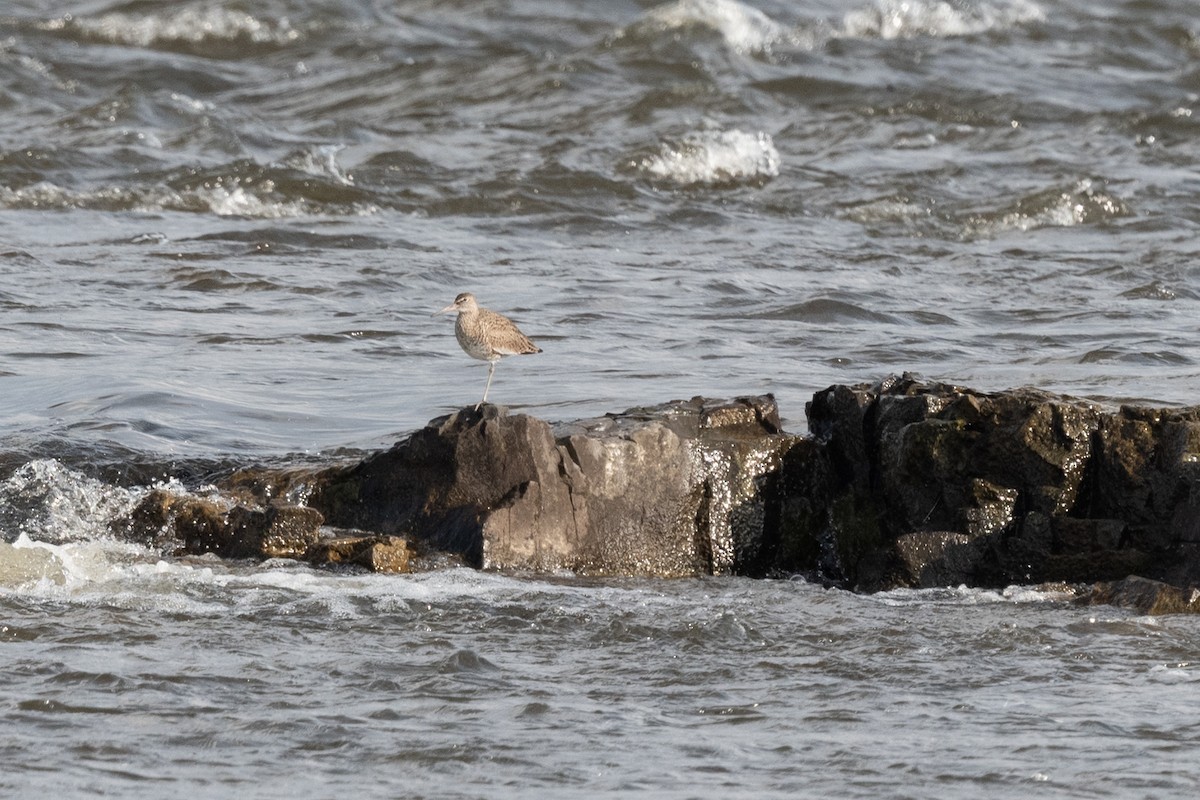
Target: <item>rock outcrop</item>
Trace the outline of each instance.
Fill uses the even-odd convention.
[[[1093,596],[1154,609],[1194,606],[1190,587],[1200,583],[1200,409],[1112,408],[1030,389],[988,393],[903,376],[872,385],[834,386],[816,394],[807,408],[810,436],[783,433],[773,396],[681,401],[556,426],[490,405],[437,418],[390,449],[341,466],[240,470],[221,481],[221,501],[151,492],[124,524],[129,535],[149,541],[172,535],[189,552],[214,552],[227,557],[291,557],[391,572],[409,570],[414,553],[450,553],[480,568],[602,575],[653,576],[802,574],[825,583],[865,591],[902,587],[1106,582]],[[1132,576],[1164,582],[1182,594],[1119,582]],[[1153,595],[1162,601],[1120,599]]]
[[[697,398],[559,426],[490,405],[437,419],[391,449],[346,468],[335,468],[315,476],[309,501],[331,524],[414,538],[433,548],[462,554],[468,562],[484,568],[550,571],[567,569],[582,574],[677,576],[742,572],[759,560],[768,513],[761,486],[798,438],[780,432],[775,400],[767,395],[718,404]]]
[[[866,591],[896,586],[987,585],[1057,581],[1109,581],[1140,573],[1182,585],[1197,582],[1200,532],[1200,409],[1154,410],[1134,408],[1107,411],[1094,404],[1028,389],[986,394],[946,384],[926,384],[906,377],[871,386],[836,386],[817,394],[808,407],[810,430],[824,448],[830,471],[827,527],[815,535],[829,542],[828,577]]]
[[[317,565],[354,565],[373,572],[390,573],[404,573],[412,571],[412,563],[416,555],[415,547],[405,538],[394,536],[344,535],[334,537],[322,538],[308,548],[305,554],[306,559]]]

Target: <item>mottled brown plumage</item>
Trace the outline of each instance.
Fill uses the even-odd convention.
[[[512,321],[505,316],[479,306],[473,294],[465,292],[459,294],[452,304],[436,313],[457,313],[455,331],[457,340],[464,351],[472,358],[489,361],[489,374],[483,397],[476,409],[485,403],[493,376],[496,363],[502,356],[541,353],[541,349],[522,333]]]

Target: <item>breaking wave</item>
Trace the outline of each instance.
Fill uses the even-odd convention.
[[[642,38],[651,37],[664,32],[685,30],[691,28],[705,28],[717,33],[732,50],[744,53],[766,52],[774,45],[791,37],[789,30],[759,10],[733,0],[676,0],[676,2],[654,7],[633,24],[618,33],[618,37]]]
[[[1001,0],[995,3],[950,2],[946,0],[877,0],[871,5],[847,12],[840,20],[815,20],[793,27],[780,23],[761,11],[734,0],[677,0],[651,9],[635,22],[617,32],[617,38],[646,39],[692,29],[705,29],[718,34],[729,48],[740,53],[757,54],[768,53],[778,46],[814,49],[830,38],[903,39],[924,36],[939,38],[974,35],[992,30],[1003,30],[1046,19],[1043,10],[1030,0]]]
[[[750,133],[739,130],[694,132],[675,142],[663,142],[655,153],[634,160],[631,165],[635,170],[652,179],[668,181],[682,185],[731,183],[766,180],[779,175],[780,157],[770,136],[764,132]]]
[[[5,480],[0,483],[0,541],[11,541],[27,536],[45,542],[59,543],[109,537],[109,522],[129,512],[139,497],[136,492],[108,485],[69,469],[55,459],[32,460],[18,468]]]
[[[174,171],[155,183],[104,186],[81,189],[68,188],[48,180],[17,187],[0,185],[0,208],[17,209],[128,211],[150,212],[176,211],[256,218],[283,218],[327,214],[369,215],[379,210],[371,194],[355,187],[352,177],[343,172],[336,162],[336,148],[321,147],[293,153],[268,166],[262,166],[250,161],[241,161],[207,170],[187,169]]]
[[[1068,189],[1052,188],[1023,197],[1015,203],[996,211],[974,214],[967,218],[964,228],[964,235],[969,238],[994,236],[1010,230],[1025,231],[1048,227],[1064,227],[1100,223],[1132,215],[1131,209],[1118,197],[1095,185],[1091,179],[1084,179]]]

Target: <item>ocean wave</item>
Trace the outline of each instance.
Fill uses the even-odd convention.
[[[378,211],[371,194],[356,187],[352,177],[343,171],[336,162],[337,147],[318,147],[292,153],[267,166],[246,160],[203,170],[189,168],[169,173],[155,183],[114,185],[77,189],[65,187],[49,179],[16,187],[0,185],[0,208],[17,209],[127,211],[147,212],[176,211],[254,218],[285,218],[319,215],[369,215]]]
[[[328,178],[346,187],[354,184],[353,178],[341,168],[336,159],[337,154],[345,147],[341,145],[324,145],[297,151],[285,157],[279,162],[281,166],[289,167],[314,176]]]
[[[852,205],[842,215],[847,219],[865,225],[896,222],[912,224],[927,221],[932,215],[932,208],[926,203],[916,201],[902,194],[877,198]]]
[[[1041,8],[1028,0],[1011,0],[1005,3],[952,3],[945,0],[877,0],[872,7],[851,11],[843,19],[842,34],[849,38],[903,39],[921,36],[946,37],[973,35],[995,29],[1005,29],[1045,19],[1045,15]]]
[[[66,15],[43,22],[39,27],[44,30],[95,41],[147,48],[189,46],[217,42],[283,46],[301,38],[301,33],[292,27],[286,19],[265,20],[246,12],[215,6],[186,8],[164,15],[113,12],[94,17]]]
[[[19,188],[0,187],[0,208],[17,209],[58,210],[83,209],[87,210],[152,212],[165,211],[207,212],[222,216],[237,216],[257,218],[278,218],[302,216],[318,211],[299,201],[276,201],[240,186],[213,185],[177,191],[163,186],[134,187],[128,186],[110,186],[87,190],[71,190],[46,181]]]
[[[642,174],[656,180],[664,180],[683,185],[731,183],[766,180],[778,176],[781,161],[770,135],[764,132],[750,133],[735,129],[720,131],[703,131],[690,134],[675,142],[663,142],[656,153],[632,160],[631,166]]]
[[[705,28],[717,33],[732,50],[744,53],[766,52],[774,45],[789,38],[789,30],[759,10],[733,0],[677,0],[674,2],[652,8],[636,22],[618,32],[618,37],[643,38],[693,28]]]
[[[1069,602],[1079,595],[1076,588],[1066,584],[1047,583],[1038,585],[1011,585],[1002,589],[979,588],[964,586],[924,589],[911,589],[905,588],[879,592],[869,597],[866,601],[895,607],[941,605],[948,606],[975,606],[1001,604],[1026,605]]]
[[[1118,197],[1099,187],[1090,179],[1084,179],[1068,189],[1053,188],[1037,192],[1022,198],[1013,204],[994,211],[973,214],[968,217],[963,227],[963,233],[966,238],[989,237],[1009,231],[1025,231],[1048,227],[1065,227],[1100,223],[1132,215],[1132,210]]]

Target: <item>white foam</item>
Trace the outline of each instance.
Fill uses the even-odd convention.
[[[291,26],[286,18],[273,21],[264,21],[249,13],[215,6],[197,8],[184,8],[165,15],[147,14],[108,13],[93,18],[68,15],[41,23],[43,30],[77,31],[85,36],[107,42],[143,47],[172,42],[193,44],[214,40],[233,42],[243,40],[261,44],[285,45],[300,38],[300,33]]]
[[[171,92],[170,98],[180,109],[186,112],[198,115],[206,114],[216,110],[216,106],[213,102],[204,100],[199,100],[178,92]]]
[[[1045,15],[1041,8],[1029,0],[1011,0],[1005,3],[984,3],[972,4],[952,3],[945,0],[876,0],[873,6],[846,13],[843,23],[843,36],[854,38],[905,39],[919,36],[946,37],[972,35],[995,29],[1007,29],[1019,25],[1043,20]]]
[[[845,218],[867,225],[884,222],[897,222],[912,223],[930,218],[934,212],[929,206],[902,196],[894,196],[880,198],[858,205],[845,212]]]
[[[898,589],[880,592],[869,596],[872,601],[891,606],[925,606],[933,604],[961,605],[1024,604],[1057,603],[1067,602],[1077,595],[1067,587],[1013,585],[1001,590],[970,587],[962,584],[956,587],[945,587],[925,589]]]
[[[187,195],[206,204],[211,212],[219,216],[236,216],[258,218],[280,218],[300,216],[304,213],[302,204],[294,201],[280,202],[266,199],[259,192],[268,194],[274,190],[274,183],[268,180],[259,183],[257,192],[247,191],[243,186],[208,185],[191,190]]]
[[[0,589],[10,589],[35,584],[49,584],[62,585],[66,579],[63,563],[50,548],[35,546],[25,534],[21,534],[15,543],[0,542]]]
[[[4,509],[2,519],[9,539],[15,532],[41,542],[58,543],[108,537],[110,522],[127,514],[140,497],[139,493],[106,484],[69,469],[56,460],[44,459],[25,463],[0,485],[0,505]]]
[[[143,546],[110,538],[73,541],[60,544],[34,539],[22,532],[12,543],[0,543],[0,590],[17,594],[63,598],[80,590],[105,584],[129,574],[134,565],[157,556]]]
[[[721,131],[704,131],[690,134],[677,143],[664,142],[657,153],[633,162],[636,169],[653,178],[672,181],[683,185],[706,184],[768,179],[778,175],[781,160],[770,136],[763,132],[749,133],[737,129]]]
[[[1173,684],[1194,683],[1200,681],[1200,670],[1196,670],[1197,664],[1193,662],[1178,662],[1171,664],[1155,665],[1148,670],[1148,677],[1152,683]]]
[[[294,153],[281,160],[281,165],[297,169],[315,176],[331,178],[335,181],[344,185],[353,185],[353,178],[342,170],[336,159],[337,154],[344,149],[344,145],[325,145]]]
[[[775,44],[788,38],[788,30],[759,10],[733,0],[678,0],[672,3],[656,7],[647,12],[637,24],[621,34],[633,29],[640,31],[673,31],[695,26],[705,27],[718,33],[730,48],[743,53],[767,51]]]

